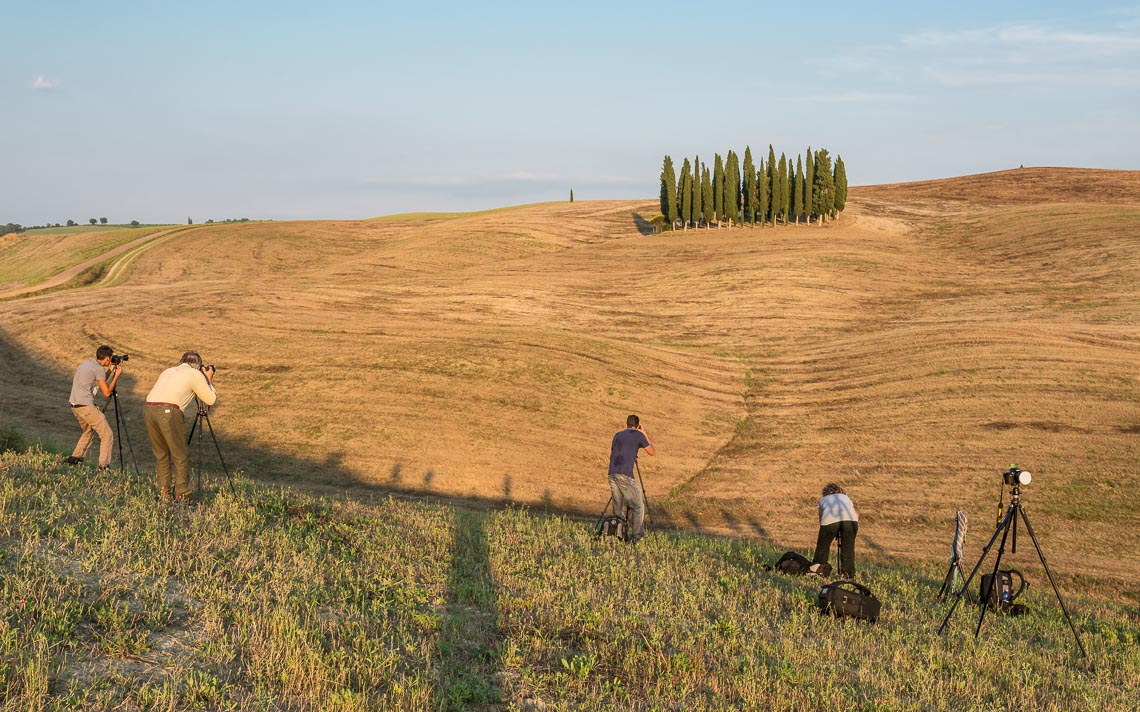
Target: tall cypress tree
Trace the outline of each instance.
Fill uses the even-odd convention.
[[[758,171],[757,179],[758,189],[757,211],[760,217],[761,227],[765,224],[770,202],[770,196],[769,179],[765,165],[762,161]]]
[[[809,145],[805,154],[804,194],[804,210],[807,216],[807,221],[810,225],[813,212],[814,212],[812,198],[814,175],[814,159],[812,151]]]
[[[704,211],[703,196],[703,192],[701,186],[702,167],[699,160],[699,156],[697,156],[694,163],[693,180],[693,211],[692,218],[694,228],[698,227]]]
[[[826,149],[820,149],[816,154],[814,170],[813,201],[820,216],[820,223],[824,223],[824,217],[831,214],[834,204],[834,191],[831,160]]]
[[[767,164],[768,201],[767,204],[767,212],[770,216],[771,223],[775,227],[776,221],[777,206],[779,201],[779,185],[778,166],[772,145],[770,143]]]
[[[715,214],[713,188],[711,174],[706,164],[702,170],[701,188],[702,198],[702,204],[706,229],[708,229]]]
[[[803,203],[804,181],[802,157],[797,156],[795,171],[793,182],[792,201],[791,213],[795,216],[795,222],[799,225],[800,216],[803,211]]]
[[[733,151],[728,151],[725,172],[724,203],[726,217],[731,225],[739,221],[740,211],[740,175],[739,156]]]
[[[692,207],[691,178],[691,166],[688,158],[686,157],[683,162],[678,182],[680,187],[679,194],[680,215],[683,225],[683,229],[687,229]]]
[[[719,229],[720,223],[724,216],[724,202],[723,198],[724,186],[724,170],[723,161],[719,153],[714,155],[713,182],[713,205],[714,215],[712,216],[716,221]]]
[[[671,229],[678,216],[676,178],[671,156],[665,155],[661,177],[661,193],[660,200],[662,213]]]
[[[758,200],[757,175],[750,148],[746,145],[743,170],[743,215],[742,219],[749,222],[754,227]]]
[[[785,154],[781,153],[777,170],[779,187],[778,198],[778,211],[782,214],[784,223],[787,224],[790,205],[790,191],[788,171],[788,163],[786,159]]]
[[[836,211],[844,211],[847,197],[847,179],[844,165],[841,156],[837,156],[835,164],[834,181],[834,195],[835,193],[834,207]]]

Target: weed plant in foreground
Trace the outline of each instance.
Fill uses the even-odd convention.
[[[957,611],[947,637],[935,635],[946,606],[933,601],[944,572],[940,561],[919,569],[863,562],[860,577],[886,604],[876,625],[821,618],[813,603],[821,580],[778,576],[762,568],[781,552],[747,542],[654,532],[636,547],[595,539],[590,524],[516,509],[476,512],[388,498],[371,502],[319,499],[241,482],[241,498],[220,490],[205,506],[184,510],[155,502],[151,485],[120,474],[65,467],[59,456],[34,449],[0,454],[0,694],[5,710],[72,709],[394,710],[413,709],[919,709],[1134,710],[1140,683],[1140,640],[1135,609],[1063,589],[1090,657],[1082,660],[1047,582],[1038,582],[1023,598],[1032,612],[1021,619],[991,616],[975,641],[976,608]]]

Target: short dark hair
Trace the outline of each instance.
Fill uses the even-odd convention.
[[[195,367],[201,366],[202,362],[201,356],[195,351],[185,351],[181,358],[180,363],[184,364],[188,364]]]
[[[102,360],[109,357],[113,355],[114,351],[112,347],[106,345],[102,345],[97,348],[96,353],[96,360]]]
[[[628,428],[634,428],[638,427],[639,423],[639,416],[632,414],[627,417],[626,423]]]
[[[846,494],[845,489],[840,484],[834,483],[829,483],[823,488],[822,495],[827,496],[833,494]]]

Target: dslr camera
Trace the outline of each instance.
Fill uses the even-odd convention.
[[[1027,471],[1022,470],[1015,466],[1011,466],[1008,470],[1002,473],[1003,481],[1005,485],[1013,486],[1028,485],[1032,479],[1032,475]]]
[[[119,355],[114,355],[110,356],[112,365],[118,365],[129,360],[130,357],[129,354],[123,354]]]
[[[208,371],[212,373],[216,371],[216,366],[213,364],[204,365],[200,366],[200,370],[204,372]]]

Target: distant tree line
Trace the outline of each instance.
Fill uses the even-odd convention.
[[[692,162],[686,157],[677,176],[671,156],[665,155],[661,175],[660,203],[665,225],[683,228],[726,223],[730,225],[746,223],[763,225],[816,220],[820,224],[838,215],[845,207],[847,195],[847,178],[842,158],[838,156],[833,165],[827,149],[811,150],[796,156],[795,164],[782,153],[778,160],[770,144],[767,160],[755,165],[749,146],[745,151],[743,165],[734,151],[729,151],[725,159],[715,153],[712,169],[695,157]]]
[[[77,227],[80,225],[75,220],[69,219],[66,224],[56,223],[46,223],[43,225],[35,225],[26,227],[15,223],[8,223],[4,225],[0,225],[0,236],[12,233],[20,233],[30,230],[45,229],[67,227]],[[104,226],[108,225],[108,220],[105,216],[100,218],[90,218],[88,222],[94,227],[97,223]],[[140,227],[139,220],[133,220],[128,224],[132,227]]]

